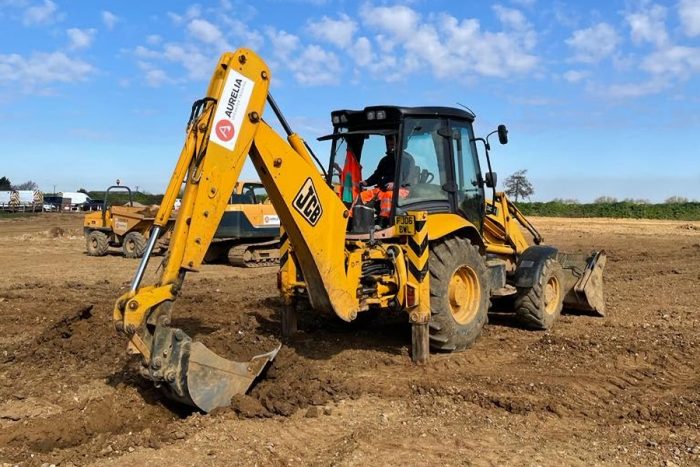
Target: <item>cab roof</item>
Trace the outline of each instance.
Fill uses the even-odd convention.
[[[408,107],[383,105],[365,107],[363,110],[342,109],[331,112],[331,120],[333,121],[336,116],[340,117],[345,115],[345,121],[340,121],[333,126],[349,127],[371,123],[378,124],[382,121],[367,119],[367,113],[370,112],[385,111],[387,124],[393,121],[401,120],[404,117],[440,117],[461,119],[473,122],[475,117],[473,113],[458,108],[435,106]]]

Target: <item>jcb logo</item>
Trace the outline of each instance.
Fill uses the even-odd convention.
[[[295,208],[312,226],[316,225],[321,216],[323,211],[317,194],[311,178],[307,178],[301,189],[295,197],[293,204]]]

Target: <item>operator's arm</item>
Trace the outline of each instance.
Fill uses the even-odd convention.
[[[393,180],[394,170],[394,159],[389,155],[385,155],[379,162],[377,167],[373,174],[364,181],[367,186],[377,185],[382,186]]]

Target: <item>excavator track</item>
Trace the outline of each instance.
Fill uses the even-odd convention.
[[[249,244],[241,244],[231,247],[228,253],[228,258],[229,262],[232,266],[252,268],[260,267],[275,266],[279,264],[279,240],[271,240],[273,241]]]

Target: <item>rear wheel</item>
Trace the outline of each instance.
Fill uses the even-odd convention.
[[[563,306],[563,273],[561,265],[556,259],[551,258],[546,260],[540,276],[534,286],[530,288],[519,288],[515,303],[515,309],[518,316],[525,326],[532,329],[543,330],[551,329],[554,323],[561,313]]]
[[[430,343],[432,349],[444,351],[459,351],[470,347],[478,338],[487,319],[489,303],[489,292],[486,279],[487,273],[484,260],[477,248],[469,240],[455,237],[444,240],[431,247],[429,263],[431,300]]]
[[[141,233],[137,232],[129,232],[124,238],[122,246],[124,255],[127,258],[139,258],[143,256],[146,246],[147,241],[145,237]]]
[[[93,231],[88,234],[86,241],[86,250],[88,255],[93,256],[103,256],[107,253],[109,245],[108,238],[106,234],[100,231]]]

